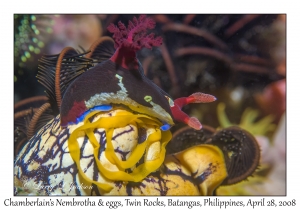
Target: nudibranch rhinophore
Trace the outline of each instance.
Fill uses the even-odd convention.
[[[192,103],[205,103],[217,100],[214,96],[198,92],[191,95],[173,100],[169,95],[145,76],[143,69],[136,56],[137,51],[143,48],[151,48],[162,44],[162,37],[157,37],[152,33],[147,35],[147,30],[155,28],[155,22],[150,18],[143,15],[128,22],[128,27],[119,21],[118,26],[111,24],[107,30],[113,34],[113,39],[109,37],[102,37],[93,45],[87,53],[79,54],[72,48],[67,47],[59,55],[45,56],[40,61],[40,71],[37,77],[45,87],[49,101],[42,106],[33,116],[35,120],[44,114],[47,109],[51,109],[52,119],[33,135],[18,154],[15,161],[15,194],[56,195],[212,195],[215,189],[224,182],[230,184],[248,176],[254,171],[258,163],[259,155],[256,142],[249,135],[239,136],[233,136],[236,132],[232,130],[228,133],[230,140],[236,144],[228,147],[218,143],[220,139],[211,135],[205,140],[167,155],[166,146],[172,138],[170,128],[177,122],[183,122],[189,126],[191,132],[197,136],[199,132],[204,130],[198,119],[189,116],[181,110],[183,106]],[[232,168],[240,160],[248,164],[237,174]],[[242,152],[244,142],[248,142],[254,148],[253,152]]]

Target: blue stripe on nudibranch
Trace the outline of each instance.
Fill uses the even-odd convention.
[[[110,105],[98,105],[100,106],[95,106],[88,110],[84,112],[81,116],[76,119],[76,124],[82,121],[83,121],[87,114],[88,115],[90,112],[95,111],[108,111],[112,110],[112,106]]]
[[[163,131],[166,131],[170,129],[171,127],[172,126],[168,124],[165,124],[159,128]]]

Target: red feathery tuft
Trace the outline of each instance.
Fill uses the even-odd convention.
[[[141,16],[137,19],[135,16],[132,21],[129,21],[127,29],[126,27],[123,23],[119,21],[117,26],[113,25],[115,24],[111,24],[106,28],[109,32],[113,33],[113,38],[115,41],[115,48],[121,47],[122,46],[130,48],[134,50],[135,51],[139,50],[144,47],[151,49],[154,46],[160,46],[162,43],[162,37],[155,37],[154,33],[148,34],[147,33],[147,29],[153,29],[155,26],[155,22],[152,18],[148,17],[145,15],[139,15]]]

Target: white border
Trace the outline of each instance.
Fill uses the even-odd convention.
[[[21,197],[13,197],[13,191],[12,186],[13,180],[12,171],[13,149],[13,74],[13,14],[18,13],[123,13],[206,13],[287,13],[287,119],[287,183],[287,196],[279,197],[267,197],[267,199],[286,200],[290,200],[298,197],[299,185],[299,181],[295,178],[299,176],[298,156],[299,152],[298,125],[300,104],[297,95],[299,95],[299,63],[295,63],[299,60],[299,17],[295,1],[261,1],[256,0],[246,1],[177,1],[158,1],[154,0],[150,1],[130,1],[126,0],[120,1],[91,1],[59,1],[55,0],[47,1],[30,1],[1,1],[0,5],[1,13],[1,30],[0,34],[1,48],[1,71],[2,71],[0,83],[2,116],[1,125],[1,139],[2,143],[0,153],[1,168],[0,201],[2,206],[4,203],[4,199],[11,198],[15,200],[21,200],[26,199]],[[253,199],[260,200],[260,197],[222,197],[219,199],[226,200],[231,199],[247,201],[249,198]],[[113,200],[127,199],[126,197],[111,197],[102,199]],[[196,197],[180,197],[185,200],[205,199]],[[189,209],[186,207],[172,207],[177,209],[182,208]],[[160,198],[167,203],[167,198]],[[96,201],[100,198],[89,198]],[[43,199],[57,199],[43,197]],[[65,198],[65,200],[71,200],[71,198]],[[37,200],[34,197],[30,200]],[[88,197],[78,199],[83,200]],[[300,202],[300,198],[296,201]]]

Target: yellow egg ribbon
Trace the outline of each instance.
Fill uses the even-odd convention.
[[[161,165],[165,159],[166,147],[167,143],[171,140],[172,136],[170,131],[160,131],[161,122],[146,115],[140,114],[134,114],[124,110],[116,112],[116,116],[102,117],[91,123],[88,118],[102,112],[100,111],[94,111],[88,114],[85,118],[82,125],[75,129],[71,134],[68,140],[68,145],[70,154],[77,166],[80,176],[90,183],[94,184],[104,191],[110,191],[113,187],[107,183],[103,183],[90,179],[83,171],[80,165],[80,148],[76,138],[82,136],[82,132],[87,135],[90,142],[94,148],[94,157],[98,170],[106,179],[114,181],[130,181],[137,182],[141,181],[152,172],[157,170]],[[150,134],[144,142],[136,146],[127,160],[123,161],[118,158],[113,147],[112,142],[113,132],[115,128],[122,128],[132,123],[136,123],[141,127],[145,127],[150,125],[155,127],[155,132]],[[101,128],[105,129],[106,135],[106,145],[105,156],[110,162],[118,167],[119,171],[111,171],[105,168],[99,160],[98,158],[98,154],[100,146],[93,132],[97,128]],[[151,160],[145,160],[145,162],[138,166],[130,173],[125,172],[125,169],[134,167],[138,161],[142,158],[146,150],[152,143],[157,141],[161,141],[161,149],[158,158]]]

